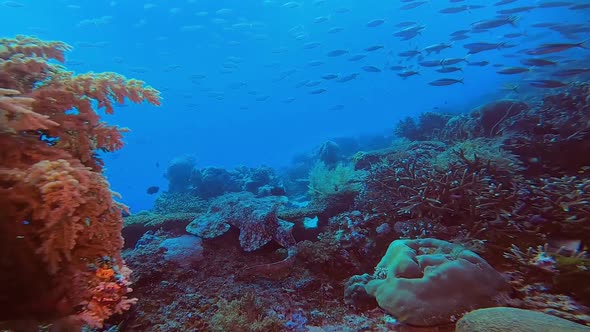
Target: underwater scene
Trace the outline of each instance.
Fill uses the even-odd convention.
[[[590,331],[590,7],[589,0],[127,0],[0,0],[0,332],[121,331],[337,332],[386,331],[413,332],[545,332]]]

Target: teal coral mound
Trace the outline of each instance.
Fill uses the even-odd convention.
[[[455,332],[502,332],[506,331],[519,332],[590,332],[590,327],[579,324],[560,318],[539,312],[521,309],[505,307],[496,307],[476,310],[469,313],[458,321]]]
[[[476,309],[498,305],[494,299],[509,288],[507,281],[484,260],[473,252],[445,241],[434,239],[420,239],[416,240],[396,240],[391,243],[385,255],[377,266],[374,275],[375,279],[368,282],[365,287],[367,293],[375,297],[380,307],[405,324],[420,326],[434,326],[453,322],[464,313]]]

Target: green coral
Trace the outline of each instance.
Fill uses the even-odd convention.
[[[328,167],[324,162],[317,162],[310,171],[309,176],[309,191],[312,196],[318,198],[335,195],[344,192],[358,191],[360,188],[360,182],[364,176],[364,172],[355,170],[354,165],[350,164],[339,163],[333,168]]]
[[[266,309],[268,304],[263,301],[261,297],[257,297],[254,293],[249,292],[241,298],[233,301],[229,302],[222,298],[218,303],[219,310],[213,316],[210,322],[211,330],[221,332],[225,331],[244,332],[265,332],[280,331],[284,330],[284,324],[277,316],[269,313]]]
[[[159,227],[169,222],[180,221],[191,221],[200,214],[196,213],[186,213],[182,212],[161,214],[148,211],[141,211],[137,213],[124,218],[124,228],[133,225],[139,225],[147,227]]]

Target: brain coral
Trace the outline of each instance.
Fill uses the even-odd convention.
[[[420,239],[416,240],[399,240],[393,241],[375,271],[375,280],[369,281],[365,287],[366,291],[375,298],[380,306],[403,323],[419,326],[433,326],[452,322],[462,314],[474,309],[495,306],[494,298],[501,292],[508,290],[509,286],[502,276],[483,259],[473,252],[445,241],[434,239]]]

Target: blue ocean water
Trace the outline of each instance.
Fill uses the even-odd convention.
[[[520,66],[520,60],[533,57],[518,51],[534,48],[544,43],[579,43],[588,37],[588,29],[574,27],[588,23],[589,9],[571,9],[567,6],[541,6],[545,2],[520,0],[503,5],[495,5],[488,1],[427,1],[411,9],[400,9],[409,2],[372,0],[225,1],[174,0],[168,1],[44,1],[3,1],[0,6],[0,25],[3,37],[29,33],[43,39],[64,41],[75,47],[67,56],[66,68],[79,72],[112,71],[143,80],[163,92],[163,107],[130,104],[116,109],[116,115],[104,117],[107,122],[131,128],[124,150],[104,156],[108,177],[114,190],[120,192],[133,211],[150,208],[155,197],[145,193],[148,186],[166,187],[165,170],[169,160],[188,153],[195,156],[199,167],[212,166],[226,167],[267,165],[277,167],[288,165],[296,153],[306,151],[333,137],[367,135],[390,135],[393,127],[401,119],[427,111],[465,112],[492,99],[513,93],[502,89],[504,83],[526,85],[526,79],[548,78],[537,67],[518,75],[502,75],[495,72],[505,67]],[[473,54],[466,59],[470,62],[488,61],[490,65],[479,67],[460,62],[461,71],[443,74],[418,63],[465,57],[469,51],[463,45],[478,42],[507,44],[514,46]],[[515,16],[517,22],[466,34],[467,39],[450,42],[452,32],[471,28],[475,22],[498,19],[498,10],[522,9],[500,17]],[[564,65],[572,61],[587,59],[587,50],[574,48],[547,57]],[[398,53],[427,47],[439,43],[449,43],[451,48],[410,58],[400,57]],[[392,34],[405,28],[398,25],[403,22],[416,22],[408,26],[425,26],[419,34],[406,41]],[[533,25],[547,22],[556,22],[572,26],[573,32],[558,31]],[[428,83],[441,78],[463,79],[463,83],[434,87]],[[420,74],[403,79],[397,73],[414,69]],[[446,8],[468,6],[458,13],[441,13]],[[346,82],[337,82],[340,78],[357,73],[357,77]],[[362,60],[349,61],[356,54],[367,55]],[[329,56],[334,50],[342,50],[343,55]],[[321,78],[328,74],[338,75],[336,79]],[[544,94],[547,90],[537,89],[533,93]],[[522,34],[514,37],[504,36],[512,33]],[[405,69],[390,70],[394,65]],[[588,2],[572,1],[574,5]]]

